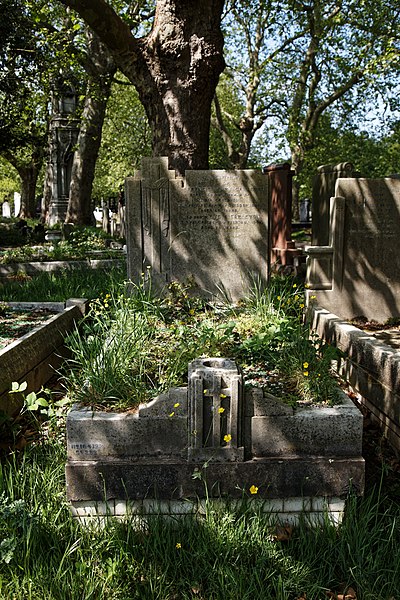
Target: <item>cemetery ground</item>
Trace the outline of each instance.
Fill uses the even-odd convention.
[[[399,463],[366,415],[364,456],[367,462],[367,486],[363,499],[349,494],[343,522],[336,527],[327,519],[317,527],[309,527],[306,516],[297,527],[278,527],[273,515],[254,511],[251,501],[256,494],[244,489],[242,508],[219,507],[207,502],[201,515],[180,520],[153,518],[139,529],[133,518],[121,522],[110,518],[102,527],[83,527],[73,519],[65,495],[65,410],[60,380],[53,381],[53,396],[45,396],[50,406],[42,407],[42,417],[26,409],[12,425],[11,443],[3,446],[0,467],[0,597],[26,600],[103,598],[108,600],[149,599],[240,599],[245,598],[298,599],[347,598],[389,600],[397,599],[400,585],[400,548]],[[287,389],[310,392],[310,380],[319,385],[322,364],[316,346],[298,326],[303,302],[299,283],[292,279],[283,279],[265,295],[255,292],[246,305],[232,313],[223,307],[217,316],[208,313],[207,306],[180,286],[172,286],[166,300],[154,299],[146,286],[139,286],[130,301],[147,324],[146,331],[152,335],[158,334],[158,348],[154,348],[154,337],[149,345],[162,356],[169,372],[164,378],[182,377],[176,364],[178,356],[185,369],[192,352],[198,355],[200,340],[213,354],[235,348],[253,361],[268,349],[270,359],[277,361],[273,369],[248,375],[261,386],[276,367],[282,368],[289,357],[279,345],[274,347],[270,340],[285,340],[289,334],[295,346],[296,379],[286,379]],[[100,345],[115,316],[127,327],[124,295],[117,291],[101,295],[93,304],[92,320],[86,322],[88,339],[84,334],[71,338],[71,346],[85,354],[82,364],[91,364],[93,369],[68,375],[70,388],[84,392],[82,375],[104,395],[115,398],[117,387],[124,392],[113,404],[120,404],[133,382],[123,363],[124,347],[116,347],[108,356],[110,370],[117,350],[123,377],[111,379],[114,389],[101,387],[110,377],[100,378],[105,362],[96,370],[96,332]],[[176,347],[172,361],[166,358],[166,345]],[[154,393],[154,382],[150,380],[150,388],[139,388],[143,395]],[[233,319],[240,324],[241,337],[233,324]],[[143,329],[137,341],[144,347]],[[169,323],[175,332],[173,345],[171,329],[165,326]],[[186,344],[190,331],[193,344]],[[165,324],[160,333],[160,317]]]

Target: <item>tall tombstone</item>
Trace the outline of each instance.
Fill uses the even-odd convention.
[[[76,108],[76,93],[74,87],[62,81],[54,92],[53,113],[50,123],[50,153],[49,160],[51,196],[49,208],[49,224],[53,225],[59,222],[64,222],[68,206],[74,148],[77,142],[79,130],[79,121],[74,117]]]
[[[176,177],[174,171],[168,169],[168,158],[142,158],[142,169],[126,180],[126,231],[128,258],[128,275],[134,282],[151,273],[152,283],[161,287],[174,280],[185,282],[192,281],[197,289],[208,297],[225,295],[233,301],[242,298],[253,285],[255,277],[263,283],[267,283],[268,273],[269,240],[268,229],[268,179],[261,172],[254,170],[225,171],[221,170],[200,170],[186,171],[185,177]]]
[[[14,216],[17,217],[18,217],[21,209],[21,194],[18,192],[14,192]]]
[[[280,164],[271,164],[264,168],[264,172],[267,176],[269,180],[270,202],[270,239],[271,265],[278,264],[286,266],[293,264],[293,259],[298,253],[292,240],[292,179],[294,174],[289,163],[284,163]]]
[[[345,162],[335,165],[322,165],[317,168],[317,173],[313,180],[312,201],[312,245],[323,246],[329,244],[330,197],[334,197],[336,180],[340,178],[357,177],[359,173],[355,172],[353,164],[349,162]]]
[[[400,255],[399,250],[400,228],[400,180],[393,178],[374,179],[356,178],[337,179],[335,195],[331,200],[330,229],[331,233],[329,245],[307,247],[308,267],[307,272],[308,296],[315,296],[315,303],[344,319],[350,319],[361,316],[383,323],[389,319],[400,317]]]

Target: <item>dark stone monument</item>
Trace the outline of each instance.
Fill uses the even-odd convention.
[[[79,121],[74,117],[76,108],[76,93],[74,87],[63,80],[54,91],[53,102],[53,113],[50,123],[50,174],[49,181],[51,189],[51,199],[49,207],[49,226],[53,225],[59,222],[63,222],[67,213],[74,148],[78,138],[79,128]]]

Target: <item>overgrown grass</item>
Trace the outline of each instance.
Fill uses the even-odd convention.
[[[0,296],[3,301],[35,301],[39,302],[52,301],[64,301],[71,297],[81,297],[92,299],[103,296],[107,293],[118,294],[126,276],[126,267],[122,265],[116,265],[110,270],[98,269],[92,269],[84,267],[50,273],[43,272],[31,277],[22,274],[10,279],[0,281]]]
[[[338,386],[330,374],[331,361],[338,356],[332,348],[311,336],[302,322],[304,305],[303,294],[294,278],[276,277],[266,289],[256,285],[247,299],[238,304],[212,304],[190,295],[190,290],[175,282],[170,284],[167,296],[152,296],[149,279],[144,274],[142,283],[132,287],[130,295],[122,293],[118,295],[108,294],[93,303],[87,321],[67,341],[72,357],[66,379],[71,394],[75,400],[91,406],[124,409],[146,401],[173,386],[187,385],[187,364],[198,357],[222,356],[236,360],[244,372],[248,384],[257,385],[291,403],[296,401],[333,403],[337,400]]]
[[[104,529],[81,528],[71,517],[65,498],[64,466],[65,452],[62,441],[53,439],[26,449],[22,456],[3,461],[0,468],[0,598],[17,600],[117,600],[144,599],[174,600],[178,599],[251,600],[255,598],[277,600],[294,600],[300,597],[310,600],[322,600],[328,591],[337,592],[344,584],[355,588],[358,600],[386,600],[398,598],[400,583],[400,505],[384,500],[375,490],[362,500],[349,496],[344,522],[337,528],[327,522],[311,530],[304,520],[285,541],[278,541],[274,535],[274,518],[256,512],[250,504],[241,511],[209,509],[203,517],[172,522],[157,518],[149,521],[147,528],[140,530],[132,522],[120,523],[110,518]]]

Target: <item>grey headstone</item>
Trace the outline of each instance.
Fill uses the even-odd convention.
[[[8,201],[4,201],[2,205],[2,216],[5,218],[10,218],[11,216],[11,209],[10,204]]]
[[[354,167],[351,162],[344,162],[336,165],[322,165],[317,168],[317,173],[314,178],[313,182],[312,199],[312,245],[317,245],[322,246],[329,244],[329,226],[330,198],[335,195],[335,186],[338,178],[356,177],[357,173],[355,172]]]
[[[383,322],[392,317],[400,317],[400,256],[399,249],[400,227],[400,180],[392,178],[376,179],[358,179],[341,179],[337,181],[335,195],[331,204],[331,237],[329,246],[323,247],[308,248],[309,254],[308,282],[310,286],[309,296],[316,296],[315,302],[343,319],[349,319],[364,315],[367,319]]]
[[[140,279],[141,273],[146,273],[146,266],[151,267],[153,283],[163,285],[172,280],[186,281],[193,279],[198,289],[211,296],[225,294],[234,301],[243,297],[252,285],[255,277],[266,283],[268,275],[268,208],[267,177],[255,170],[218,171],[186,171],[185,178],[176,178],[173,171],[168,170],[166,158],[142,159],[142,170],[126,180],[127,219],[128,275],[134,281]]]

